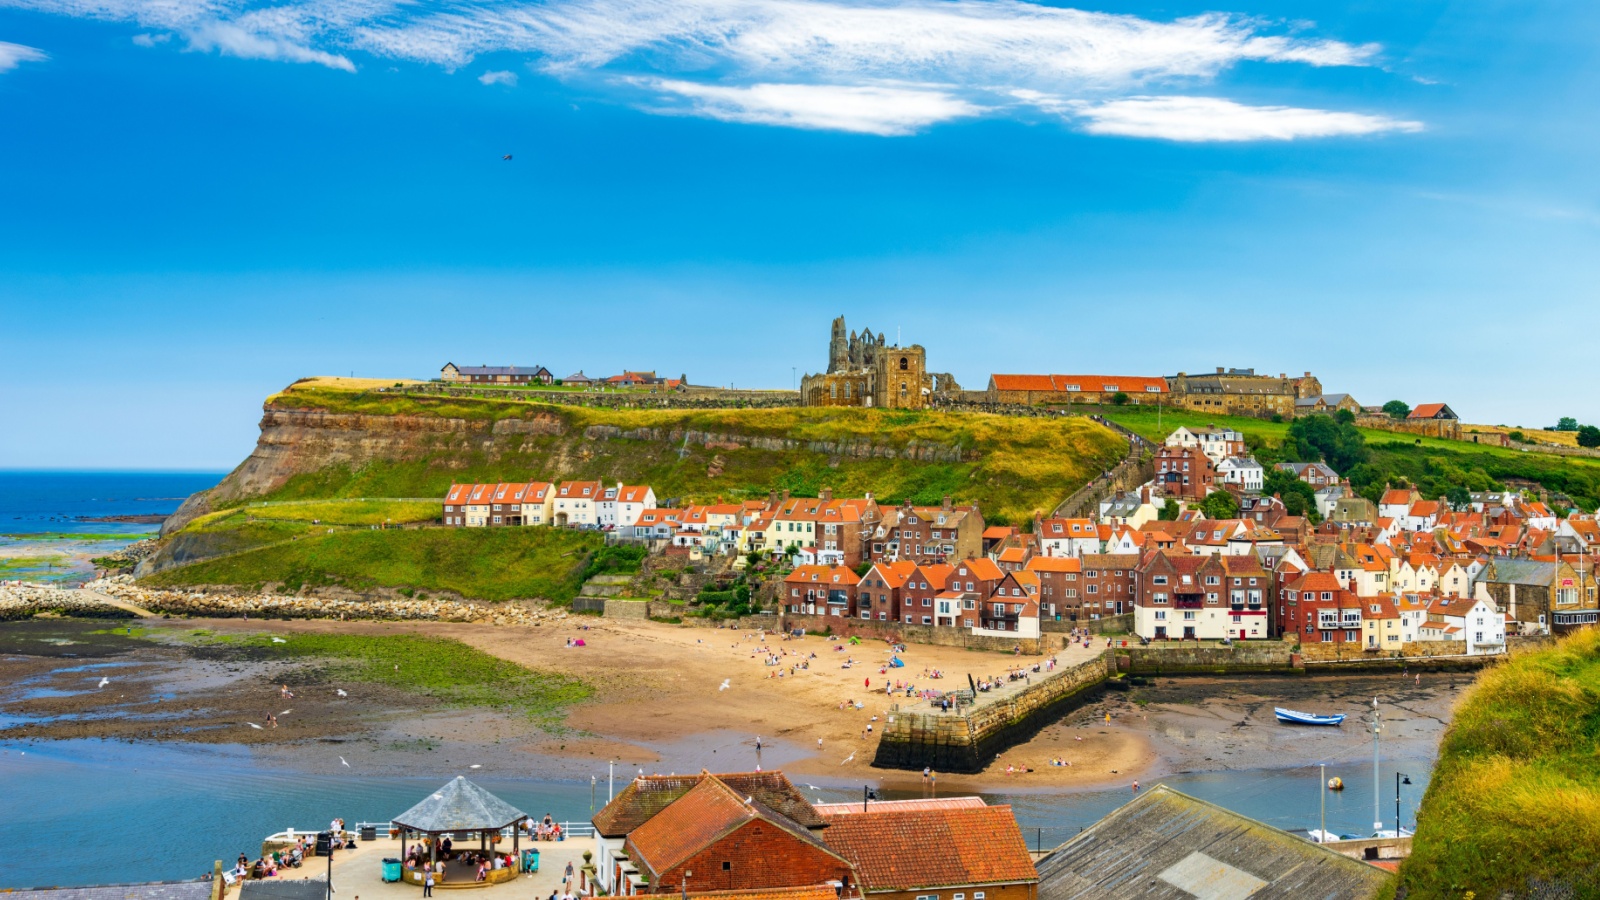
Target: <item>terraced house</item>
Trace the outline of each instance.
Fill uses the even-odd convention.
[[[454,527],[539,526],[551,524],[550,513],[553,491],[549,482],[526,483],[456,484],[451,486],[443,502],[443,525]]]
[[[977,506],[955,506],[947,495],[939,507],[914,507],[908,499],[902,506],[882,508],[880,521],[870,537],[869,557],[873,562],[906,560],[920,563],[950,562],[978,557],[982,552],[984,526],[982,516]]]

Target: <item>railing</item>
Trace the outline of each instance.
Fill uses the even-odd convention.
[[[564,836],[568,838],[589,838],[594,836],[594,828],[591,822],[573,822],[563,821],[558,823]],[[392,821],[358,822],[353,825],[346,825],[345,834],[359,836],[364,829],[370,828],[378,832],[380,836],[387,837],[389,832],[393,827]],[[270,836],[275,837],[283,835],[291,839],[302,836],[313,839],[320,832],[327,829],[309,828],[305,829],[290,828]],[[508,827],[497,832],[501,837],[510,838],[515,830]]]

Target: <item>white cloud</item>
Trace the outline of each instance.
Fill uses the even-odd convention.
[[[502,84],[514,87],[518,82],[518,77],[516,73],[509,71],[501,71],[489,70],[479,76],[478,80],[481,84],[488,85]]]
[[[41,50],[23,45],[0,41],[0,72],[5,72],[15,68],[25,62],[41,62],[47,60],[48,56]]]
[[[1070,114],[1081,118],[1083,131],[1095,134],[1194,142],[1282,140],[1421,131],[1421,122],[1399,120],[1385,116],[1282,106],[1250,106],[1219,98],[1178,96],[1142,96],[1096,103],[1070,103]]]
[[[688,100],[690,112],[724,121],[841,131],[888,136],[909,134],[931,124],[979,114],[985,110],[941,90],[888,87],[765,83],[739,87],[716,86],[678,80],[653,80],[647,86]],[[684,112],[682,106],[663,106],[654,111],[669,113]]]
[[[164,44],[170,41],[171,35],[163,33],[152,34],[150,33],[142,33],[132,36],[133,43],[142,47],[154,47],[160,44]]]
[[[524,54],[536,70],[606,88],[652,86],[656,94],[647,108],[737,121],[899,136],[951,119],[1032,106],[1063,112],[1089,132],[1182,140],[1252,140],[1416,130],[1417,123],[1360,114],[1286,107],[1247,107],[1230,101],[1158,96],[1193,91],[1242,62],[1324,66],[1373,66],[1381,50],[1377,45],[1310,36],[1304,23],[1277,24],[1241,15],[1209,13],[1165,21],[1015,0],[439,0],[425,4],[407,0],[0,0],[0,5],[124,22],[182,37],[191,49],[251,58],[308,62],[353,72],[352,52],[460,69],[484,53]],[[489,71],[479,81],[514,85],[512,72]]]

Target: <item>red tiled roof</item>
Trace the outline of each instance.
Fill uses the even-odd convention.
[[[1026,569],[1035,572],[1080,572],[1082,567],[1080,559],[1067,557],[1034,557],[1027,562]]]
[[[996,806],[898,810],[829,817],[829,826],[822,834],[827,844],[855,865],[863,890],[871,892],[1038,882],[1037,873],[1010,806]]]
[[[1033,375],[993,374],[991,380],[997,390],[1008,391],[1032,391],[1051,392],[1055,390],[1052,378],[1047,375]]]
[[[983,539],[990,540],[996,540],[1003,539],[1016,532],[1015,526],[1009,526],[995,525],[987,527],[982,534]]]
[[[1413,409],[1408,416],[1408,418],[1433,418],[1447,405],[1443,403],[1431,403],[1429,404],[1422,404]]]
[[[1072,390],[1091,392],[1160,393],[1168,393],[1168,386],[1164,377],[1135,376],[1066,375],[1051,375],[1057,392],[1068,392]]]
[[[963,808],[984,808],[986,804],[980,796],[958,796],[942,798],[925,798],[885,801],[874,801],[863,808],[863,803],[851,802],[814,804],[814,808],[825,820],[840,816],[876,812],[897,812]]]
[[[855,586],[861,579],[852,570],[844,566],[810,565],[803,565],[796,568],[784,579],[786,583],[818,583],[837,584],[845,586]]]
[[[838,900],[838,890],[831,885],[823,884],[814,886],[720,891],[699,893],[689,892],[689,900]]]

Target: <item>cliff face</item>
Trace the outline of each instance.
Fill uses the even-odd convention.
[[[735,479],[806,463],[835,467],[855,461],[974,464],[980,454],[954,445],[912,440],[896,445],[868,440],[818,441],[670,427],[623,428],[607,425],[572,426],[554,411],[532,410],[519,417],[493,420],[409,415],[372,415],[271,407],[264,409],[257,446],[247,459],[211,490],[191,496],[162,527],[162,535],[172,534],[205,513],[283,490],[296,477],[338,471],[355,483],[363,471],[376,465],[412,470],[427,486],[397,493],[395,488],[372,492],[372,496],[439,496],[454,478],[491,480],[592,478],[638,482],[669,468],[677,477],[656,485],[658,493],[674,482],[692,492],[746,487]],[[329,483],[324,496],[353,496],[348,488]],[[720,485],[708,485],[726,469],[731,474]],[[773,485],[754,485],[764,491]]]

